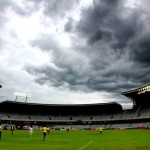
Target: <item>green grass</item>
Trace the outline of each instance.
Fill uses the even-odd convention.
[[[102,136],[99,135],[99,131],[91,131],[87,130],[83,131],[72,131],[68,132],[64,131],[51,131],[51,133],[47,135],[46,140],[42,142],[42,136],[43,136],[41,131],[34,131],[33,133],[33,137],[29,137],[28,131],[24,130],[16,130],[14,131],[14,135],[11,135],[11,132],[7,130],[3,130],[2,133],[2,138],[0,141],[0,150],[150,150],[150,130],[138,130],[134,129],[136,130],[118,130],[120,131],[112,130],[104,130]]]

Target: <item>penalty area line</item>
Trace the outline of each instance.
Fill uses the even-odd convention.
[[[90,142],[79,149],[77,150],[82,150],[83,149],[89,145],[93,143],[93,141],[90,141]]]

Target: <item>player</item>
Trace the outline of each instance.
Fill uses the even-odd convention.
[[[29,134],[31,138],[33,134],[33,128],[31,127],[29,127]]]
[[[49,134],[51,130],[51,128],[49,127],[47,127],[47,133]]]
[[[47,132],[47,127],[45,125],[42,129],[43,135],[43,141],[45,141]]]
[[[70,127],[66,127],[66,131],[69,132],[70,131]]]
[[[102,135],[103,129],[100,125],[99,130],[100,135]]]
[[[15,129],[14,125],[11,125],[10,129],[11,131],[11,135],[13,135],[13,132]]]
[[[2,131],[2,125],[0,123],[0,139],[1,141]]]

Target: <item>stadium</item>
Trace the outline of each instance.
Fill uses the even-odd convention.
[[[132,109],[123,110],[121,105],[115,102],[107,103],[81,104],[43,104],[22,102],[6,100],[0,103],[0,121],[2,126],[4,130],[2,135],[1,144],[4,149],[10,150],[17,150],[22,149],[27,150],[29,145],[32,150],[36,150],[45,149],[43,150],[52,149],[56,150],[65,149],[79,150],[86,149],[90,150],[93,149],[97,150],[100,149],[104,149],[108,150],[119,149],[125,150],[126,149],[149,149],[149,138],[150,118],[150,105],[148,101],[150,97],[150,84],[142,86],[122,93],[122,94],[132,100],[134,105]],[[42,144],[41,127],[46,126],[51,128],[50,134],[46,138],[46,143]],[[28,130],[32,125],[34,132],[32,139],[28,134]],[[15,125],[15,129],[13,138],[9,130],[11,125]],[[104,130],[103,136],[99,136],[99,129],[100,125]],[[121,147],[123,143],[124,147]]]
[[[150,122],[150,111],[149,113],[150,107],[149,101],[150,95],[150,84],[149,84],[121,93],[132,100],[134,105],[132,109],[123,110],[121,105],[115,102],[107,103],[83,104],[41,104],[31,103],[12,101],[7,100],[0,103],[0,118],[2,124],[9,124],[11,123],[17,125],[15,126],[20,126],[21,130],[25,126],[31,124],[35,126],[41,126],[45,124],[54,128],[59,129],[64,129],[67,125],[74,129],[95,129],[101,125],[102,125],[104,129],[127,128],[149,128]]]

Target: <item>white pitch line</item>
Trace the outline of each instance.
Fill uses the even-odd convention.
[[[77,150],[82,150],[83,149],[92,143],[94,142],[92,141],[90,141],[90,142],[79,149]]]

